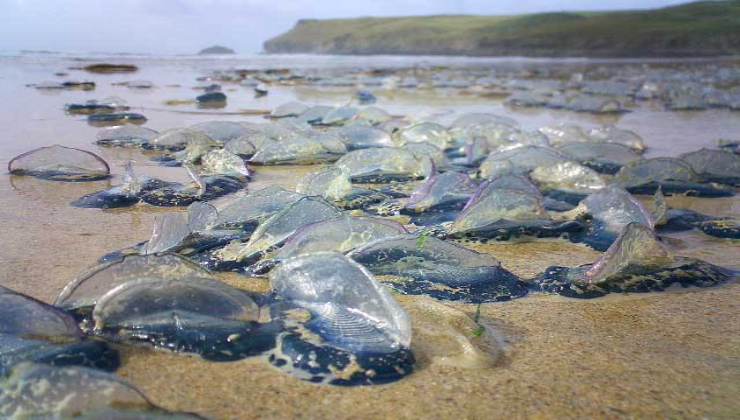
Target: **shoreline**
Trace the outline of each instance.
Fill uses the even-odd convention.
[[[464,65],[479,64],[535,64],[539,63],[556,64],[673,64],[694,63],[699,64],[716,62],[725,63],[740,61],[740,54],[730,55],[682,56],[649,56],[644,57],[636,56],[612,57],[590,56],[541,56],[507,55],[492,56],[484,55],[408,54],[381,54],[305,52],[266,52],[220,55],[174,54],[95,52],[64,52],[44,53],[9,51],[0,51],[0,60],[26,58],[56,60],[73,60],[79,62],[108,62],[115,64],[142,61],[151,62],[173,60],[185,60],[204,63],[215,62],[227,63],[251,60],[258,58],[279,59],[314,59],[318,61],[325,60],[348,59],[371,60],[369,59],[405,60],[416,62],[425,60],[453,62],[457,60],[464,61]],[[293,63],[277,64],[273,67],[290,67]]]

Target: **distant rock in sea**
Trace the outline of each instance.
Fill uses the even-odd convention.
[[[221,46],[212,46],[201,50],[198,54],[200,55],[217,54],[235,54],[235,51],[229,48]]]

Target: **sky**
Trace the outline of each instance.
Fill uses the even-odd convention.
[[[47,50],[67,52],[117,52],[167,54],[189,54],[215,44],[227,46],[245,54],[260,52],[264,41],[290,29],[299,18],[332,18],[370,16],[399,16],[449,14],[473,14],[500,15],[563,10],[576,11],[653,8],[682,3],[687,0],[0,0],[0,51],[11,52],[22,50]]]

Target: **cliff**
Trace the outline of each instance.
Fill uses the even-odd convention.
[[[723,1],[703,1],[653,10],[583,13],[576,12],[546,13],[512,16],[438,16],[309,20],[300,20],[291,30],[264,43],[265,53],[276,53],[431,55],[521,56],[658,57],[740,55],[740,0]]]

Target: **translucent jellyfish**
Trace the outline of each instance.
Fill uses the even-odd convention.
[[[214,140],[201,131],[195,130],[188,128],[180,128],[163,131],[159,135],[149,142],[149,146],[154,149],[177,150],[183,150],[187,144],[192,142],[197,143],[208,143]]]
[[[584,112],[598,114],[608,114],[629,112],[628,111],[621,102],[611,97],[587,95],[576,95],[568,100],[566,107],[569,110],[577,112]]]
[[[62,89],[75,90],[80,90],[85,91],[94,90],[96,86],[95,82],[89,81],[85,81],[69,80],[61,83]]]
[[[452,128],[461,128],[484,123],[495,122],[513,126],[518,126],[517,121],[511,118],[494,114],[486,113],[465,113],[456,118],[451,125]]]
[[[704,94],[704,100],[709,107],[729,108],[735,110],[740,109],[740,90],[736,88],[729,91],[725,90],[721,90],[713,88],[709,88]]]
[[[547,99],[546,107],[554,109],[565,109],[569,107],[569,102],[573,96],[572,94],[556,93]]]
[[[263,141],[268,140],[283,140],[295,137],[298,135],[299,130],[295,124],[290,124],[286,122],[279,121],[277,122],[263,124],[247,123],[241,123],[250,131],[248,133],[242,136],[247,138],[256,147],[260,147]]]
[[[661,197],[653,206],[657,209],[652,213],[655,220],[655,230],[661,233],[687,231],[696,228],[704,222],[717,220],[721,218],[705,215],[691,210],[683,209],[674,209],[668,208],[662,195],[656,194],[656,198]]]
[[[306,111],[299,115],[296,119],[298,122],[302,122],[308,124],[314,124],[321,123],[326,115],[330,112],[334,110],[334,108],[330,106],[320,105],[309,107]]]
[[[193,233],[197,232],[197,229],[189,223],[190,210],[187,214],[177,213],[164,215],[155,219],[155,224],[151,238],[147,242],[143,250],[145,254],[154,254],[172,250],[178,247]],[[190,207],[198,205],[202,203],[193,203]],[[216,217],[215,208],[212,208]]]
[[[610,80],[598,80],[594,81],[590,80],[586,80],[579,83],[580,91],[583,93],[595,95],[614,96],[628,96],[634,91],[634,87],[627,83],[621,82],[617,82]]]
[[[551,146],[558,147],[566,144],[577,143],[587,143],[592,141],[589,136],[579,125],[562,123],[556,125],[543,127],[538,130],[547,137]]]
[[[501,137],[494,140],[490,137],[486,137],[489,146],[493,151],[501,150],[501,151],[529,145],[544,147],[549,147],[549,142],[546,136],[538,131],[530,131],[520,130],[511,130],[502,133]]]
[[[348,174],[342,169],[337,167],[333,167],[306,175],[299,183],[296,188],[296,192],[309,196],[320,196],[331,201],[340,201],[352,191],[352,186]]]
[[[147,119],[144,115],[138,113],[124,112],[118,112],[120,113],[96,114],[88,115],[87,120],[88,124],[94,126],[101,127],[125,124],[133,124],[140,125],[146,123]]]
[[[653,99],[659,97],[663,92],[663,88],[656,83],[651,81],[646,81],[640,85],[638,89],[635,93],[635,99],[646,100]]]
[[[122,126],[104,128],[97,133],[97,139],[95,143],[101,146],[126,147],[142,147],[150,142],[159,134],[157,131],[144,127],[132,125],[124,125]]]
[[[444,126],[431,122],[421,122],[401,129],[394,133],[394,139],[398,146],[402,146],[409,143],[416,143],[425,142],[434,145],[443,151],[452,145],[452,137]]]
[[[423,142],[418,143],[408,143],[400,148],[401,149],[409,152],[420,161],[431,160],[436,167],[444,168],[448,166],[447,156],[443,150],[429,143]]]
[[[482,140],[488,150],[492,151],[512,148],[518,145],[525,145],[548,146],[547,138],[542,133],[523,131],[517,127],[496,122],[490,122],[492,123],[480,124],[467,127],[461,132],[456,134],[458,139],[462,139],[467,145]]]
[[[206,203],[196,202],[189,206],[186,213],[177,213],[167,214],[155,219],[155,225],[151,237],[142,248],[142,254],[152,254],[170,251],[186,254],[203,251],[229,242],[242,236],[240,231],[217,230],[213,229],[218,220],[218,212],[216,208]]]
[[[208,121],[189,126],[188,129],[202,132],[202,133],[221,144],[248,134],[251,130],[240,123],[232,121]]]
[[[634,161],[624,166],[614,177],[614,182],[635,194],[654,194],[660,187],[665,194],[683,194],[706,197],[731,196],[735,193],[733,188],[703,183],[701,178],[688,163],[679,159],[663,157]]]
[[[361,90],[355,93],[355,98],[359,104],[364,105],[374,104],[378,100],[372,92],[365,90]]]
[[[358,108],[343,106],[333,109],[324,115],[321,120],[321,124],[326,125],[341,125],[353,119],[358,114]]]
[[[713,286],[738,276],[736,272],[698,260],[674,256],[662,245],[650,227],[637,223],[629,223],[617,239],[594,265],[583,266],[570,269],[563,267],[549,267],[536,281],[543,290],[571,297],[590,298],[601,296],[610,292],[638,292],[661,291],[675,283],[687,287],[691,285],[702,287]]]
[[[0,382],[0,415],[4,418],[155,418],[198,419],[199,416],[182,413],[171,413],[155,406],[139,391],[131,385],[106,372],[80,367],[55,367],[39,364],[25,363],[17,367],[8,378]]]
[[[312,127],[293,118],[289,118],[268,123],[258,125],[261,132],[270,138],[276,140],[282,140],[304,136],[311,136],[317,133],[324,133],[327,131],[321,130],[312,130]]]
[[[71,365],[89,366],[104,369],[115,370],[120,364],[118,353],[102,342],[93,340],[84,340],[82,331],[78,328],[76,320],[63,310],[5,288],[0,287],[0,376],[5,376],[16,365],[23,362],[47,363],[58,366]]]
[[[518,175],[504,175],[488,181],[488,188],[517,190],[527,194],[536,195],[541,195],[539,189],[527,177]]]
[[[409,121],[404,118],[394,118],[377,125],[377,127],[389,133],[392,133],[396,131],[406,127],[409,125]]]
[[[726,139],[719,139],[717,143],[718,147],[723,150],[729,151],[737,154],[740,153],[740,140]]]
[[[16,366],[26,363],[39,363],[54,366],[81,366],[110,371],[115,371],[120,365],[120,358],[118,352],[103,341],[94,339],[71,340],[57,337],[52,340],[30,339],[8,334],[0,334],[0,377],[6,377]]]
[[[250,140],[253,136],[249,135],[227,141],[224,145],[224,150],[242,157],[247,158],[253,156],[257,149],[253,142]]]
[[[713,219],[702,221],[694,226],[706,234],[714,237],[733,239],[740,239],[740,221],[736,218],[711,218]]]
[[[270,117],[275,118],[297,117],[307,111],[309,108],[308,106],[302,103],[293,101],[278,106],[271,112]]]
[[[336,218],[307,225],[301,228],[288,239],[277,255],[277,259],[284,259],[300,255],[326,251],[334,251],[344,253],[365,244],[382,238],[399,235],[406,232],[402,225],[392,221],[370,217],[359,217],[344,215]]]
[[[518,190],[494,188],[487,184],[483,184],[473,197],[467,203],[463,212],[454,223],[450,230],[452,232],[461,232],[482,227],[502,221],[522,221],[545,220],[549,217],[541,204],[541,197]]]
[[[107,179],[110,175],[109,165],[100,157],[90,152],[58,145],[54,145],[35,149],[15,157],[8,163],[8,170],[12,175],[31,176],[56,181],[79,182]]]
[[[69,314],[58,308],[0,286],[0,334],[4,334],[27,338],[39,338],[62,341],[67,340],[79,340],[83,334],[79,329],[75,320]]]
[[[370,183],[375,182],[382,183],[394,181],[405,181],[425,178],[432,169],[430,160],[419,160],[410,152],[394,148],[371,148],[352,151],[340,158],[335,164],[349,173],[351,181],[361,183]]]
[[[250,163],[262,165],[299,164],[312,164],[329,162],[333,162],[346,152],[346,148],[340,140],[327,137],[296,137],[277,141],[267,141],[258,146],[257,151],[249,160]]]
[[[214,225],[219,228],[231,228],[252,229],[276,213],[305,196],[291,191],[288,191],[276,186],[273,186],[250,192],[246,195],[239,197],[227,202],[218,204],[218,218]]]
[[[548,105],[550,96],[546,92],[536,91],[518,91],[510,95],[506,100],[506,104],[516,107],[543,107]]]
[[[171,154],[167,154],[163,156],[153,158],[152,160],[157,161],[168,166],[179,166],[184,163],[199,163],[202,157],[209,152],[217,148],[221,148],[221,143],[207,136],[194,136],[189,138],[183,150]]]
[[[227,261],[242,261],[249,265],[254,262],[267,251],[279,246],[299,229],[304,226],[336,217],[341,214],[341,210],[318,197],[304,197],[286,207],[266,220],[258,226],[247,243],[226,247],[219,252],[218,258]]]
[[[537,167],[554,165],[568,160],[555,149],[538,146],[529,145],[503,151],[491,153],[480,165],[480,177],[488,179],[492,179],[502,175],[513,174],[525,174]]]
[[[426,294],[439,299],[448,300],[461,300],[475,303],[507,300],[525,295],[528,289],[516,276],[505,270],[497,260],[489,255],[476,252],[455,244],[421,234],[412,234],[381,239],[354,250],[348,255],[376,275],[395,276],[385,283],[404,294]]]
[[[454,162],[468,167],[476,167],[491,153],[491,148],[485,138],[476,138],[471,141],[466,142],[462,149],[462,155],[464,156],[464,160],[460,161],[459,159]]]
[[[626,166],[616,175],[615,180],[628,187],[641,185],[651,182],[657,182],[665,180],[669,180],[689,182],[696,181],[700,178],[686,162],[678,159],[664,157],[637,161],[630,165]]]
[[[134,205],[141,201],[141,195],[148,192],[168,187],[171,183],[152,178],[144,177],[137,177],[133,170],[132,162],[128,162],[125,167],[125,172],[123,183],[109,189],[85,195],[76,200],[71,203],[72,206],[84,208],[100,208],[105,209],[127,207]]]
[[[342,155],[347,152],[347,148],[339,137],[334,133],[315,130],[309,130],[302,134],[303,135],[311,140],[320,144],[331,153],[335,155]]]
[[[67,310],[84,310],[93,307],[102,296],[110,290],[128,281],[143,278],[179,279],[185,277],[210,277],[209,272],[188,259],[175,254],[164,254],[162,255],[131,255],[112,262],[103,263],[91,268],[67,284],[55,301],[54,305]]]
[[[344,142],[348,150],[352,150],[376,147],[390,147],[394,145],[389,134],[381,129],[354,124],[341,127],[336,133]]]
[[[605,180],[597,173],[593,170],[587,167],[574,162],[567,161],[548,166],[543,166],[535,168],[530,174],[530,178],[537,184],[542,192],[548,196],[555,199],[573,204],[577,204],[586,196],[603,188],[607,185]]]
[[[728,151],[705,149],[704,148],[697,151],[687,153],[680,155],[681,159],[689,164],[696,173],[704,180],[710,182],[716,182],[736,186],[740,186],[740,155]]]
[[[623,166],[633,161],[640,159],[640,157],[637,153],[627,146],[616,143],[599,142],[597,143],[577,143],[565,144],[557,149],[568,157],[601,173],[614,174]]]
[[[590,220],[581,240],[595,249],[601,251],[606,250],[629,223],[638,223],[651,228],[655,225],[655,220],[648,210],[635,198],[625,190],[615,185],[611,185],[586,197],[570,214],[578,216],[588,215]]]
[[[227,100],[227,96],[222,92],[210,92],[198,95],[195,99],[199,106],[202,106],[218,108],[224,107]]]
[[[529,178],[521,175],[502,175],[490,181],[491,188],[498,188],[519,190],[529,194],[533,194],[542,197],[544,208],[549,211],[560,212],[565,212],[573,209],[576,205],[547,196],[542,196],[538,187],[531,182]]]
[[[584,82],[581,88],[582,92],[596,95],[615,96],[630,96],[635,92],[637,88],[633,83],[613,81],[614,80],[604,80],[602,81],[588,81]]]
[[[243,177],[237,177],[229,175],[211,175],[201,176],[197,175],[191,167],[186,166],[186,170],[193,181],[191,184],[168,183],[162,187],[141,193],[141,200],[151,205],[163,207],[182,206],[187,206],[196,201],[206,201],[221,197],[235,192],[241,190],[246,184],[246,179]]]
[[[267,95],[269,92],[267,85],[263,83],[257,83],[253,88],[253,89],[255,93],[255,97],[258,98]]]
[[[473,194],[477,188],[468,175],[456,172],[445,172],[440,174],[435,174],[428,178],[426,181],[418,190],[414,191],[405,204],[404,209],[417,213],[433,210],[460,210]]]
[[[369,385],[395,381],[413,372],[414,357],[408,348],[411,340],[411,324],[407,315],[385,287],[376,281],[366,269],[342,254],[328,252],[307,255],[286,260],[270,273],[271,286],[280,300],[308,312],[308,319],[291,321],[290,311],[284,316],[288,330],[278,338],[277,350],[269,357],[272,364],[304,380],[335,385]]]
[[[392,119],[392,117],[389,113],[382,109],[377,107],[370,106],[361,108],[355,118],[356,120],[360,121],[364,121],[368,122],[373,125],[377,125],[388,121]]]
[[[259,307],[247,293],[218,281],[197,277],[184,277],[172,279],[140,277],[117,286],[100,297],[92,313],[96,332],[112,340],[131,342],[148,342],[157,347],[175,351],[196,353],[208,359],[221,360],[236,360],[263,352],[272,348],[277,324],[259,324]]]
[[[92,103],[74,104],[65,104],[65,113],[72,115],[79,115],[102,114],[107,114],[115,112],[117,108],[113,106],[106,104],[102,104],[91,102]],[[119,109],[123,110],[127,109],[127,107],[122,107]]]
[[[700,86],[692,85],[689,85],[678,88],[672,88],[668,90],[667,95],[666,107],[671,110],[676,111],[682,110],[685,111],[701,110],[706,109],[708,105],[701,92],[702,88]]]
[[[222,175],[236,177],[248,177],[251,175],[245,161],[239,156],[224,149],[219,149],[208,152],[201,159],[201,170],[204,175]]]
[[[286,191],[276,187],[270,187],[253,194],[246,195],[223,206],[213,223],[203,230],[194,230],[187,226],[185,217],[181,215],[168,217],[158,220],[158,224],[169,222],[170,217],[172,224],[167,230],[155,227],[155,231],[168,232],[173,233],[164,235],[174,246],[168,249],[189,257],[204,267],[216,271],[237,271],[254,262],[253,258],[241,261],[237,254],[243,243],[249,240],[257,226],[279,211],[300,199],[303,195]],[[254,254],[255,259],[261,254]]]
[[[34,85],[30,85],[37,89],[42,90],[58,90],[65,89],[65,85],[63,83],[50,81],[45,81]]]
[[[558,223],[551,220],[543,205],[542,195],[517,189],[507,189],[498,187],[485,182],[468,202],[452,224],[446,229],[449,235],[456,238],[467,238],[484,241],[490,239],[506,240],[512,237],[526,236],[539,237],[557,237],[582,230],[582,224],[575,222]]]
[[[618,128],[614,126],[605,126],[593,129],[588,132],[589,137],[594,141],[621,144],[630,148],[639,153],[644,152],[647,148],[642,137],[632,131]]]

